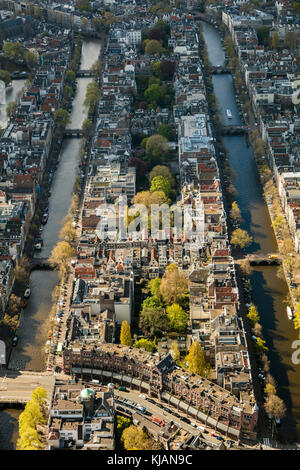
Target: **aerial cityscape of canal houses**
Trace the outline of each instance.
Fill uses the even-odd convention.
[[[138,450],[166,451],[299,449],[300,276],[300,170],[299,165],[300,1],[150,0],[84,0],[47,2],[0,0],[0,369],[0,450]]]

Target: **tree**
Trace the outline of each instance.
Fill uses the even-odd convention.
[[[168,179],[170,183],[171,186],[174,186],[175,182],[173,177],[168,167],[163,165],[156,165],[151,171],[149,174],[149,180],[151,183],[153,179],[158,176],[161,176]]]
[[[72,257],[74,256],[75,252],[74,248],[67,242],[65,241],[61,241],[57,243],[57,244],[53,249],[51,253],[50,262],[55,267],[59,268],[62,273],[66,273],[67,267]]]
[[[133,342],[132,340],[130,326],[127,321],[123,321],[122,323],[120,337],[120,341],[122,345],[131,346],[132,346]]]
[[[230,214],[231,218],[237,221],[240,221],[241,219],[241,213],[238,205],[236,201],[233,201],[231,210]]]
[[[24,284],[28,282],[30,269],[30,263],[28,257],[24,254],[21,259],[18,261],[14,270],[14,273],[16,280]]]
[[[88,118],[87,118],[83,121],[82,126],[82,130],[85,137],[87,138],[91,135],[92,127],[92,121]]]
[[[76,4],[77,8],[81,11],[86,11],[91,12],[92,10],[92,8],[89,0],[76,0]]]
[[[97,78],[99,77],[102,69],[102,63],[100,59],[98,59],[91,67],[90,69],[92,73],[94,73]]]
[[[178,362],[180,359],[180,352],[178,344],[176,341],[173,341],[171,345],[171,349],[170,350],[172,357],[175,362]]]
[[[135,157],[131,157],[130,161],[129,162],[129,166],[137,168],[136,169],[136,174],[137,178],[141,178],[144,177],[147,171],[148,166],[146,162],[145,162],[139,158]]]
[[[61,239],[66,241],[67,242],[71,245],[73,244],[76,238],[76,230],[73,225],[73,219],[68,219],[70,220],[67,220],[61,229],[60,233],[60,237]]]
[[[268,44],[270,31],[268,27],[266,26],[260,26],[262,27],[258,28],[257,33],[258,43],[261,45],[267,46]]]
[[[261,336],[262,334],[262,325],[260,323],[256,322],[254,325],[253,330],[255,336]]]
[[[166,138],[158,134],[156,134],[148,138],[148,139],[146,143],[146,154],[150,161],[159,162],[165,157],[168,151],[168,142]]]
[[[286,407],[282,399],[281,399],[276,395],[273,394],[269,395],[267,400],[264,406],[267,413],[270,415],[271,419],[275,420],[277,419],[281,419],[285,416],[286,412]]]
[[[117,432],[118,438],[121,438],[123,431],[130,426],[131,422],[131,420],[130,419],[123,416],[117,414],[116,416],[117,428]]]
[[[278,49],[280,44],[280,40],[279,35],[277,31],[275,31],[272,37],[272,48],[277,50]]]
[[[175,269],[166,270],[162,278],[160,290],[162,297],[164,302],[169,305],[174,303],[178,304],[182,303],[188,291],[188,281],[186,276],[182,271],[181,273],[175,265]]]
[[[100,89],[98,83],[94,81],[91,81],[87,86],[85,99],[83,103],[85,107],[89,108],[89,112],[93,112],[97,103],[98,103],[100,95]]]
[[[147,102],[148,103],[154,106],[156,106],[161,103],[164,96],[164,91],[162,87],[158,84],[157,83],[153,83],[146,89],[144,93],[144,97]]]
[[[162,191],[165,193],[167,197],[169,197],[171,192],[171,186],[169,180],[163,176],[155,176],[152,180],[150,190],[151,192]]]
[[[297,302],[296,307],[294,314],[293,322],[294,324],[294,328],[297,330],[299,330],[299,338],[300,336],[300,302]]]
[[[66,73],[65,79],[67,83],[72,84],[74,84],[76,80],[76,75],[74,71],[72,70],[68,70]]]
[[[166,195],[163,191],[156,191],[151,193],[150,191],[142,191],[138,193],[137,193],[132,200],[132,204],[142,204],[147,207],[148,210],[150,210],[152,204],[158,204],[160,205],[165,203],[168,204],[169,200]]]
[[[171,305],[166,307],[166,310],[170,325],[170,328],[173,329],[178,332],[182,332],[186,330],[187,325],[188,321],[188,316],[187,314],[182,308],[179,304],[173,304]]]
[[[161,297],[160,290],[161,282],[161,278],[154,278],[149,281],[148,286],[153,297],[156,297],[160,302]]]
[[[155,40],[160,41],[162,37],[162,34],[160,29],[158,28],[153,28],[149,30],[147,34],[148,39],[153,40]]]
[[[264,390],[265,394],[269,396],[271,395],[275,395],[276,393],[276,389],[274,385],[270,384],[266,384]]]
[[[17,450],[39,450],[43,448],[43,445],[40,437],[37,431],[37,425],[44,425],[46,422],[43,411],[43,408],[47,394],[46,389],[39,387],[32,392],[31,399],[26,405],[24,410],[21,414],[19,418],[19,438],[17,442]]]
[[[38,403],[40,407],[41,406],[44,405],[45,401],[47,397],[47,391],[42,387],[37,387],[36,389],[32,391],[31,396],[31,400],[34,402]]]
[[[150,306],[146,307],[144,305],[140,315],[139,322],[139,326],[144,332],[149,334],[152,336],[159,335],[163,332],[168,331],[169,326],[169,322],[165,311],[162,307],[158,306]]]
[[[164,137],[169,141],[175,140],[174,139],[174,132],[172,128],[169,124],[163,124],[159,126],[158,133]]]
[[[252,238],[248,233],[247,231],[239,228],[232,232],[231,240],[231,244],[238,247],[242,248],[242,249],[250,245],[251,245],[253,239]]]
[[[163,48],[162,47],[161,43],[157,40],[150,40],[146,42],[145,50],[145,54],[153,55],[156,54],[161,54]]]
[[[196,374],[207,377],[210,372],[210,364],[206,363],[202,349],[198,340],[194,340],[190,347],[189,352],[184,361],[188,370]]]
[[[55,123],[58,127],[62,129],[66,127],[70,120],[69,115],[67,111],[61,108],[58,108],[54,113],[53,118]]]
[[[255,347],[258,353],[261,354],[265,351],[268,351],[268,347],[264,344],[266,344],[266,341],[259,337],[257,337],[256,340]]]
[[[250,320],[253,325],[260,320],[259,314],[254,304],[251,304],[247,315],[248,319]]]
[[[296,48],[297,44],[297,33],[293,31],[290,31],[286,33],[284,40],[284,46],[290,50],[292,50],[292,51]]]
[[[248,258],[244,258],[240,263],[241,270],[242,270],[245,275],[249,276],[251,274],[252,270],[250,263]]]
[[[160,69],[162,73],[163,77],[163,78],[168,80],[172,79],[175,72],[176,66],[175,62],[164,59],[163,59],[160,64]]]
[[[35,67],[38,63],[39,59],[39,55],[35,52],[28,50],[27,49],[24,55],[25,61],[26,63],[29,68]]]
[[[16,112],[18,108],[18,104],[14,101],[10,102],[9,102],[6,107],[6,113],[9,119],[10,119],[15,116]]]
[[[9,72],[5,70],[0,70],[0,80],[4,81],[6,86],[11,82],[11,76]]]
[[[161,444],[154,441],[139,427],[135,427],[133,424],[124,430],[122,434],[121,441],[123,443],[125,450],[156,450],[162,448]]]
[[[25,49],[23,45],[21,43],[17,42],[6,42],[3,44],[2,51],[3,55],[9,59],[9,60],[18,62],[22,61],[23,63],[24,59],[24,55]]]
[[[156,350],[156,346],[154,342],[149,340],[145,338],[141,338],[134,343],[134,347],[144,349],[145,351],[152,352]]]

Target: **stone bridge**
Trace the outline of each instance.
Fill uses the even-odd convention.
[[[7,404],[25,404],[30,400],[32,391],[39,387],[43,387],[47,392],[47,401],[50,402],[52,397],[55,383],[55,375],[51,372],[40,372],[20,371],[2,370],[0,377],[0,403]]]

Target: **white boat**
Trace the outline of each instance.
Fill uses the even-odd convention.
[[[232,114],[229,108],[228,110],[227,108],[226,113],[228,118],[231,119],[232,118]]]
[[[293,314],[291,309],[288,305],[287,307],[287,315],[290,320],[294,319],[293,318]]]
[[[31,292],[29,288],[28,287],[25,291],[24,296],[24,298],[29,298],[31,294]]]

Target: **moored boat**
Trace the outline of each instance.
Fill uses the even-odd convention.
[[[288,305],[287,307],[287,315],[290,320],[294,319],[293,318],[293,314],[291,309]]]
[[[25,299],[29,298],[31,294],[31,292],[29,288],[28,287],[25,291],[24,296]]]

